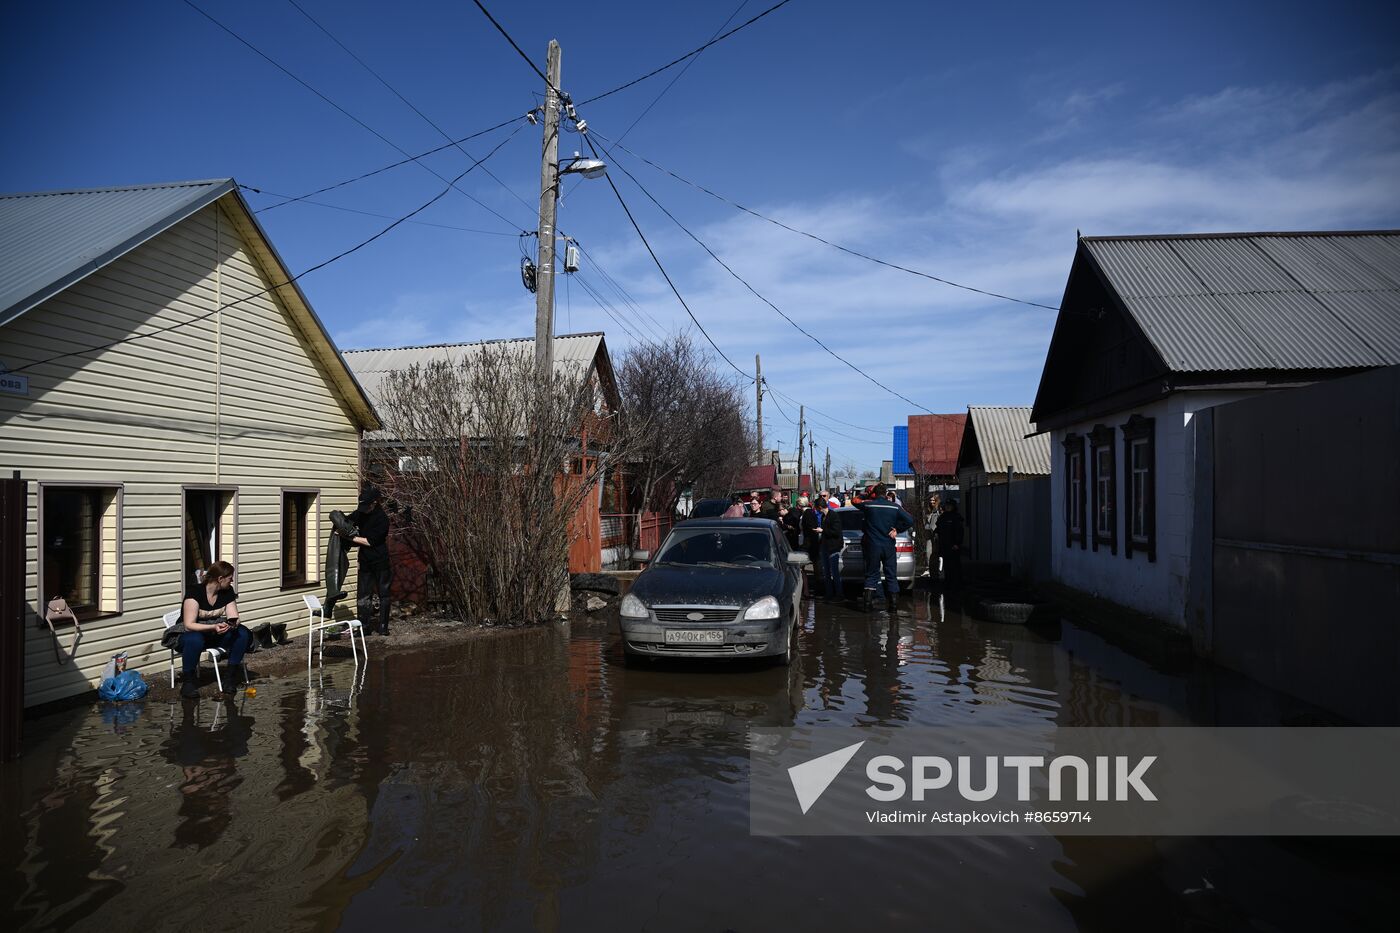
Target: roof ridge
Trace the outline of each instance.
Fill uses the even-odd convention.
[[[213,178],[159,183],[151,183],[131,185],[74,189],[61,189],[42,191],[0,193],[0,199],[33,198],[66,195],[109,193],[188,187],[199,187],[222,184],[233,180],[230,176]]]
[[[1090,242],[1101,242],[1147,240],[1231,239],[1302,237],[1350,236],[1400,236],[1400,229],[1353,229],[1347,230],[1275,231],[1204,232],[1188,233],[1111,235],[1093,236],[1081,235],[1079,239]]]
[[[514,337],[510,338],[495,338],[483,340],[411,345],[392,347],[372,347],[341,350],[342,354],[380,352],[390,352],[400,350],[414,350],[441,349],[513,342],[534,342],[535,337]],[[565,334],[556,334],[553,339],[557,341],[563,339],[589,337],[605,337],[605,331]]]

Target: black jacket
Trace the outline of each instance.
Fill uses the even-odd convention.
[[[359,562],[364,566],[377,569],[389,567],[389,554],[387,544],[387,538],[389,531],[389,518],[383,508],[379,507],[367,512],[356,511],[348,517],[356,522],[361,536],[369,542],[369,546],[359,545]]]
[[[840,514],[834,509],[828,509],[823,520],[821,536],[821,548],[823,552],[840,551],[844,545],[842,523]]]
[[[960,548],[963,542],[964,532],[964,523],[961,513],[956,511],[941,513],[935,530],[935,534],[939,543],[940,552],[950,550],[954,547]]]
[[[805,548],[809,551],[814,551],[819,545],[822,529],[822,520],[817,508],[807,508],[802,513],[800,522],[801,532],[801,540]]]

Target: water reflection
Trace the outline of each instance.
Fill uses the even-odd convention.
[[[1056,838],[774,839],[748,837],[747,751],[751,726],[982,724],[1044,734],[1062,725],[1273,724],[1299,714],[1299,704],[1217,671],[1163,674],[1070,624],[1036,629],[976,622],[936,595],[919,593],[898,616],[808,605],[791,667],[676,663],[628,669],[602,624],[540,628],[312,671],[306,680],[260,683],[257,695],[227,702],[60,715],[34,724],[24,760],[0,770],[1,878],[16,926],[59,929],[93,927],[161,905],[162,924],[208,924],[210,902],[219,901],[219,923],[295,929],[378,926],[408,911],[420,927],[544,929],[633,927],[654,929],[927,927],[933,918],[952,929],[1192,929],[1289,928],[1305,921],[1364,927],[1387,901],[1388,877],[1376,862],[1281,841]]]

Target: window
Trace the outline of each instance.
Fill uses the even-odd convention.
[[[1114,429],[1098,424],[1089,436],[1093,472],[1092,487],[1094,513],[1093,520],[1093,549],[1097,550],[1100,544],[1107,545],[1112,553],[1117,553],[1116,490]]]
[[[1155,560],[1155,420],[1134,415],[1122,427],[1125,452],[1125,490],[1128,528],[1125,538],[1125,555],[1130,557],[1135,550],[1145,552],[1150,562]]]
[[[319,565],[319,519],[317,509],[319,490],[284,490],[282,494],[281,575],[283,588],[306,586],[320,582],[316,569]]]
[[[1064,516],[1066,532],[1066,546],[1071,546],[1077,541],[1081,547],[1086,546],[1085,523],[1085,475],[1083,438],[1076,434],[1068,434],[1063,441],[1065,456],[1065,487]]]
[[[186,487],[183,491],[183,586],[187,588],[200,583],[204,571],[214,562],[221,560],[237,565],[236,528],[236,490],[228,488],[204,487]]]
[[[40,606],[57,597],[63,597],[81,621],[121,612],[121,563],[120,540],[121,487],[59,486],[40,484],[42,506],[40,540],[41,586]]]

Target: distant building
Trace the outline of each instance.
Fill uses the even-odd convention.
[[[909,433],[907,425],[896,425],[892,429],[893,441],[892,462],[892,481],[897,490],[912,490],[914,486],[914,475],[909,460]]]
[[[27,707],[94,689],[109,657],[125,650],[132,668],[161,671],[170,657],[161,644],[163,613],[180,608],[183,593],[214,560],[231,561],[246,620],[287,623],[294,634],[308,624],[303,595],[320,593],[328,511],[356,508],[360,435],[379,426],[378,416],[231,179],[0,196],[0,363],[11,371],[0,382],[0,468],[29,480],[25,541],[24,703]],[[64,597],[82,621],[82,638],[70,652],[71,628],[59,628],[60,646],[41,619],[42,608],[55,596]]]
[[[967,417],[966,413],[934,414],[908,416],[907,420],[908,434],[908,452],[911,469],[925,487],[920,493],[921,498],[932,491],[955,492],[957,488],[956,478],[958,454]]]
[[[1030,406],[969,406],[967,422],[962,436],[956,468],[960,489],[1006,482],[1009,469],[1012,480],[1018,480],[1051,475],[1050,437],[1045,434],[1037,434],[1035,424],[1030,420],[1031,410]]]
[[[1197,462],[1196,411],[1266,393],[1400,362],[1400,231],[1377,232],[1225,234],[1080,238],[1030,418],[1050,436],[1052,456],[1052,576],[1062,583],[1184,627],[1191,590],[1193,519]],[[1298,498],[1277,505],[1301,513],[1311,507],[1300,488]]]

